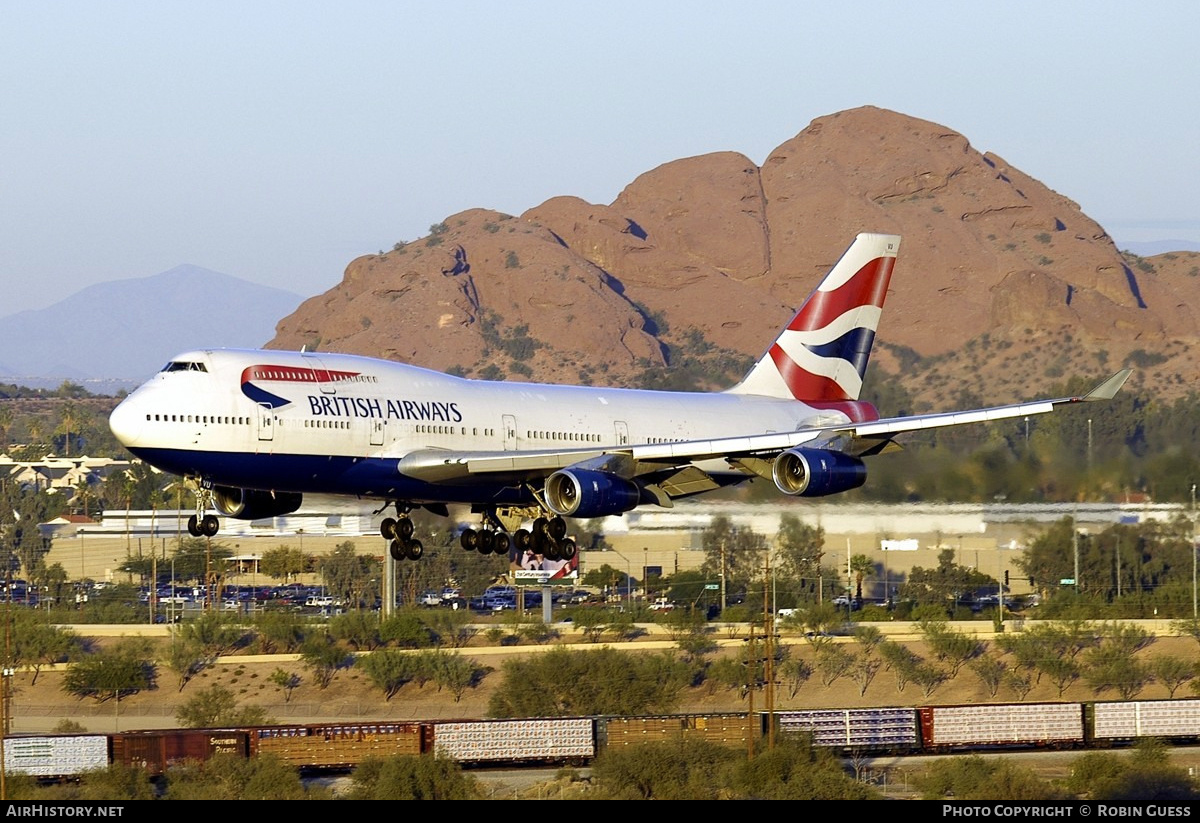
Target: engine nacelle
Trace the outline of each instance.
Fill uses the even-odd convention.
[[[781,492],[793,496],[822,496],[839,493],[862,486],[866,480],[866,468],[862,460],[845,453],[827,450],[803,449],[792,449],[781,454],[775,459],[772,470],[773,480]]]
[[[245,489],[235,487],[215,486],[213,489],[214,505],[223,515],[240,519],[255,520],[283,515],[296,511],[302,503],[302,494],[291,492],[275,492]]]
[[[610,516],[632,510],[637,506],[641,495],[639,487],[631,481],[610,473],[576,468],[559,470],[548,477],[545,486],[545,497],[547,505],[558,515],[586,518]]]

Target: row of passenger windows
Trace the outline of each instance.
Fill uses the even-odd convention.
[[[436,425],[416,424],[413,428],[414,433],[431,434],[467,435],[467,427],[442,426]],[[489,428],[480,429],[472,426],[469,433],[473,436],[481,436],[490,437],[495,435],[496,430]]]
[[[334,429],[350,429],[350,421],[320,419],[318,420],[304,420],[304,427],[309,428]]]
[[[600,435],[578,432],[565,432],[531,431],[527,430],[526,435],[526,439],[537,440],[568,441],[577,442],[592,442],[596,443],[600,442]]]
[[[165,414],[148,414],[146,416],[147,421],[214,424],[233,425],[249,425],[251,421],[249,417],[232,416]]]
[[[146,414],[146,421],[234,425],[249,425],[251,421],[250,417],[233,416],[162,414]],[[578,432],[527,431],[526,438],[533,440],[540,440],[601,443],[600,435]],[[414,433],[424,434],[467,435],[468,431],[467,427],[419,424],[413,426]],[[309,428],[334,429],[351,429],[350,421],[317,419],[304,421],[304,427]],[[470,432],[471,436],[495,437],[496,429],[471,427]],[[664,438],[655,438],[648,441],[654,443],[675,442]]]

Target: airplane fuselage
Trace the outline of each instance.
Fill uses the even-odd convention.
[[[663,444],[721,438],[732,434],[790,432],[800,428],[842,424],[849,419],[841,410],[817,409],[795,400],[727,393],[673,392],[471,380],[403,364],[352,355],[280,351],[218,349],[183,353],[121,403],[110,423],[130,452],[160,469],[215,484],[276,491],[345,494],[378,499],[524,505],[535,501],[528,488],[515,476],[436,485],[404,474],[400,460],[415,453],[514,453],[551,450],[578,451],[582,460],[591,452],[641,444]],[[718,458],[702,468],[746,478]]]

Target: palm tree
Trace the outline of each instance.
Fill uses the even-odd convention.
[[[864,554],[858,554],[852,556],[849,563],[849,568],[851,572],[855,577],[856,593],[856,599],[860,605],[863,602],[862,597],[862,584],[864,577],[868,574],[873,574],[875,570],[875,564],[869,556]]]

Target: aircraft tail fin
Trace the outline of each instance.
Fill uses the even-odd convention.
[[[729,389],[729,393],[752,394],[805,401],[832,402],[858,399],[901,238],[896,235],[860,233],[769,348],[740,383]]]

